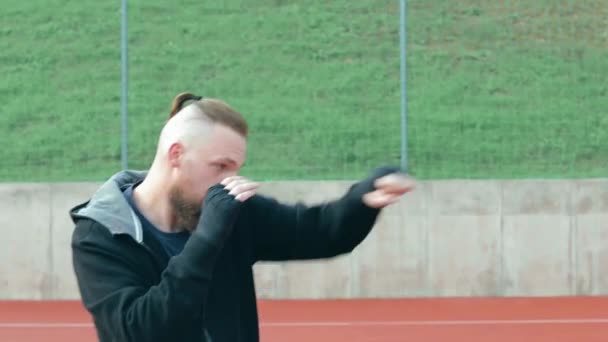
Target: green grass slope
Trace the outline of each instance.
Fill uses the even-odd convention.
[[[174,94],[185,90],[228,101],[248,118],[252,132],[245,174],[258,179],[349,179],[361,177],[378,164],[400,162],[399,1],[369,0],[347,1],[224,1],[206,2],[181,0],[170,6],[169,2],[135,0],[129,1],[129,167],[145,169],[153,156],[156,140]],[[410,172],[422,179],[453,178],[595,177],[608,174],[608,85],[605,81],[608,62],[607,6],[600,1],[486,1],[410,0],[408,7],[408,140]],[[5,151],[0,159],[0,181],[61,181],[102,180],[120,168],[120,3],[85,1],[67,3],[57,0],[5,1],[0,16],[0,94],[3,104],[0,119],[0,141]]]

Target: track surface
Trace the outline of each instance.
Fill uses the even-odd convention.
[[[262,342],[347,341],[392,341],[459,342],[469,341],[502,342],[510,341],[559,342],[573,341],[582,342],[608,341],[608,297],[565,297],[561,298],[473,298],[374,300],[298,301],[259,301],[261,336]],[[70,341],[86,342],[97,341],[94,329],[88,314],[78,302],[70,301],[16,302],[0,302],[0,342],[22,342],[45,341],[49,342]]]

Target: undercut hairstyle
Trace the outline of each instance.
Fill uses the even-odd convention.
[[[204,98],[188,92],[184,92],[177,95],[173,100],[169,116],[169,119],[181,111],[188,102],[193,101],[191,105],[195,106],[203,116],[210,120],[211,122],[224,125],[238,133],[243,137],[247,137],[248,133],[248,124],[242,115],[236,110],[226,103],[218,99]]]

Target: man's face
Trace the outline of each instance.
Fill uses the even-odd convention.
[[[209,187],[220,182],[227,177],[236,175],[245,161],[246,149],[246,142],[244,138],[233,130],[222,125],[212,125],[208,136],[203,142],[180,147],[178,152],[179,156],[177,165],[173,169],[172,185],[170,191],[170,202],[177,215],[181,225],[188,230],[193,230],[200,215],[201,207]],[[170,159],[175,158],[174,153],[170,151]]]

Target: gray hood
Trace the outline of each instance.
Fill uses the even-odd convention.
[[[91,199],[74,207],[70,212],[70,216],[75,224],[78,219],[85,218],[90,219],[99,223],[105,227],[113,234],[127,234],[134,238],[138,243],[142,243],[143,235],[141,223],[137,216],[133,211],[124,196],[122,191],[128,186],[141,180],[147,175],[147,171],[126,170],[116,173],[95,192]]]

